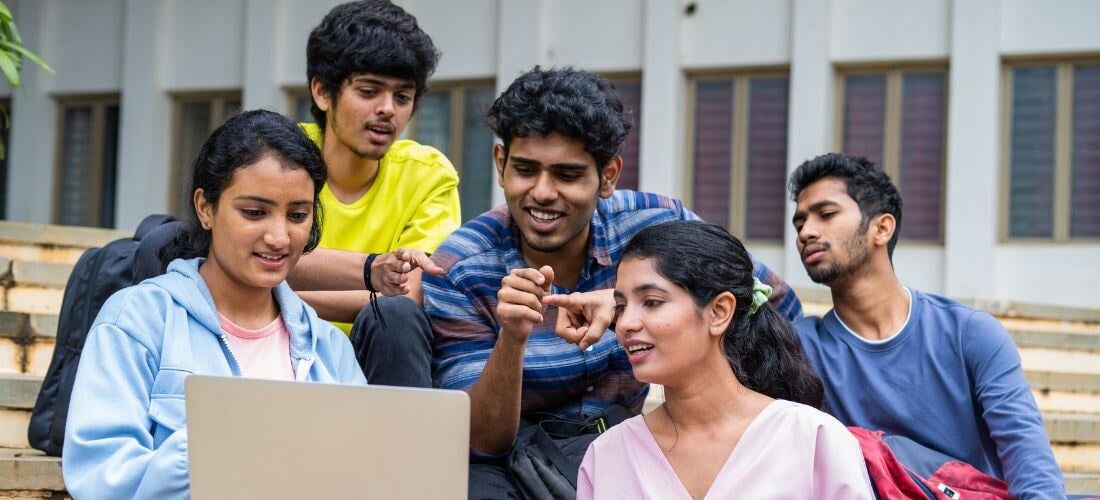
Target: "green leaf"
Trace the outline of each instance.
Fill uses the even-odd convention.
[[[19,87],[20,83],[20,79],[16,63],[10,58],[14,57],[11,53],[0,51],[0,68],[8,80],[10,85],[13,87]]]
[[[7,21],[9,22],[13,20],[13,16],[8,8],[4,3],[5,2],[0,1],[0,20]]]
[[[21,45],[9,42],[10,41],[0,40],[0,47],[3,47],[19,53],[28,58],[50,73],[54,73],[53,69],[39,57]]]
[[[11,40],[17,43],[22,43],[21,36],[17,26],[14,22],[9,23],[11,34]]]

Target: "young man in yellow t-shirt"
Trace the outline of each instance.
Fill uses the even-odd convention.
[[[431,387],[430,376],[409,377],[409,373],[428,374],[430,361],[421,347],[431,343],[431,330],[421,306],[420,273],[443,273],[427,256],[461,223],[456,171],[446,157],[436,149],[407,140],[396,140],[408,123],[439,57],[430,37],[419,28],[414,17],[388,1],[372,0],[345,3],[332,9],[310,35],[307,45],[307,72],[313,104],[311,110],[317,125],[303,123],[302,128],[320,146],[328,167],[328,181],[319,198],[324,211],[320,248],[302,257],[289,279],[292,286],[320,315],[350,333],[358,359],[371,384]],[[421,366],[425,369],[408,371],[407,366]],[[396,371],[390,366],[407,367]]]

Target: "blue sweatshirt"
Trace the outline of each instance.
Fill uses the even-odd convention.
[[[807,317],[795,323],[805,351],[824,384],[827,411],[845,424],[908,437],[925,446],[965,462],[986,473],[1006,481],[1014,498],[1064,498],[1063,476],[1055,460],[1039,410],[1023,374],[1020,357],[1010,336],[999,322],[989,314],[969,308],[947,298],[912,290],[909,320],[897,335],[876,344],[856,337],[831,310],[823,318]]]
[[[197,270],[203,259],[172,261],[166,274],[114,293],[104,304],[89,333],[81,357],[69,409],[63,452],[63,473],[67,490],[76,498],[189,498],[189,473],[183,381],[191,374],[241,376],[221,328],[211,295]],[[273,290],[290,337],[290,356],[297,380],[362,385],[367,384],[346,334],[318,317],[284,282]]]

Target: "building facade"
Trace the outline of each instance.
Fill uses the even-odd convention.
[[[1100,2],[1085,0],[506,0],[399,0],[420,22],[442,52],[441,63],[407,135],[444,150],[460,170],[464,215],[469,217],[502,200],[491,165],[491,137],[481,113],[496,94],[529,67],[571,65],[608,75],[619,87],[636,123],[625,150],[625,185],[681,198],[700,214],[741,234],[753,251],[796,285],[810,286],[797,255],[784,179],[801,162],[826,151],[842,151],[871,156],[898,182],[906,207],[895,264],[905,284],[959,298],[1100,309],[1100,132]],[[0,91],[12,112],[3,214],[9,220],[131,228],[148,212],[186,212],[187,166],[207,133],[239,109],[267,108],[308,119],[304,41],[336,0],[8,0],[26,43],[56,69],[56,75],[25,65],[22,89]]]

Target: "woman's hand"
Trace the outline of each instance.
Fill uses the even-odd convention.
[[[576,343],[583,350],[598,342],[615,318],[615,305],[613,288],[589,292],[576,292],[566,295],[547,295],[542,298],[542,304],[558,306],[559,312],[555,330],[558,336],[571,343]]]

